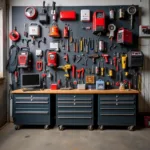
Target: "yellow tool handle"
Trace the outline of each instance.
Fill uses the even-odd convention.
[[[104,68],[101,68],[101,76],[104,76]]]
[[[80,51],[83,51],[83,42],[84,41],[80,40]]]

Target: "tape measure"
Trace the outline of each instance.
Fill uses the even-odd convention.
[[[25,15],[27,18],[32,20],[36,18],[37,16],[37,10],[33,7],[26,7],[25,10]]]

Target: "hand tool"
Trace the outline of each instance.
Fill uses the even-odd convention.
[[[87,63],[88,59],[85,55],[83,58],[84,58],[84,65],[87,66]]]
[[[57,84],[60,89],[61,87],[61,79],[59,79],[58,81],[57,79]]]
[[[87,39],[86,42],[85,49],[86,53],[89,53],[89,41]]]
[[[102,54],[102,56],[105,60],[105,64],[106,63],[110,62],[108,60],[109,55],[107,54]]]
[[[99,43],[99,51],[105,51],[105,45],[104,41],[100,40]]]
[[[71,69],[71,65],[69,64],[65,64],[67,65],[56,67],[59,69],[60,69],[64,70],[66,74],[64,75],[67,79],[68,78],[70,77],[68,71],[69,70]]]
[[[119,18],[120,19],[124,19],[125,17],[125,12],[124,8],[120,8],[118,12],[119,16],[118,14]]]
[[[106,83],[106,89],[109,89],[110,87],[110,81],[107,80]]]
[[[64,58],[67,63],[69,62],[69,59],[68,54],[65,53],[63,58]]]
[[[73,43],[73,32],[70,28],[70,35],[69,42],[72,43]]]
[[[95,74],[95,67],[96,66],[92,65],[91,73],[94,74]]]
[[[95,53],[97,53],[99,49],[99,43],[97,39],[95,43],[96,44],[95,49]]]
[[[24,26],[24,36],[27,37],[28,37],[27,26],[28,24],[25,23]]]
[[[38,71],[42,71],[43,69],[43,61],[41,60],[37,60],[36,63],[36,70]]]
[[[72,59],[75,64],[76,59],[76,55],[73,55],[72,58]]]
[[[76,53],[78,53],[79,46],[78,43],[78,39],[76,39]]]
[[[39,22],[42,24],[48,24],[49,20],[49,19],[46,7],[45,6],[45,1],[43,1],[43,6],[42,11],[39,15]]]
[[[95,84],[95,76],[93,75],[91,76],[86,76],[86,84]]]
[[[90,22],[90,10],[88,9],[82,9],[80,12],[80,20],[83,22]]]
[[[115,56],[114,55],[113,60],[114,66],[116,67],[116,71],[118,71],[117,68],[117,57]]]
[[[122,65],[122,69],[126,69],[127,61],[127,54],[122,54],[121,59]]]
[[[53,1],[52,4],[52,8],[51,13],[53,21],[53,22],[56,21],[56,15],[57,17],[56,12],[56,2]]]
[[[12,30],[9,34],[10,41],[11,39],[13,42],[17,42],[20,38],[20,35],[18,31],[17,33],[17,28],[15,26],[14,30]]]
[[[84,78],[84,68],[82,68],[77,70],[76,71],[78,75],[77,75],[79,79],[81,78],[79,77]]]
[[[113,70],[111,69],[109,69],[108,74],[109,77],[112,77],[113,75]]]
[[[113,24],[109,24],[108,26],[109,34],[109,38],[111,41],[111,43],[115,35],[116,26]]]
[[[69,36],[69,29],[67,28],[69,28],[67,24],[66,23],[63,31],[63,36],[64,38],[68,38]]]
[[[128,90],[131,90],[131,81],[129,81],[128,84]]]
[[[77,55],[76,57],[77,59],[76,63],[78,63],[81,59],[82,58],[81,55]]]
[[[94,50],[94,39],[91,39],[90,42],[90,50]]]
[[[101,70],[101,76],[104,76],[104,65],[102,61],[102,63],[101,67],[102,65]]]
[[[95,67],[95,74],[99,75],[100,73],[100,63],[99,61],[98,66]]]
[[[43,90],[46,89],[46,73],[43,73],[42,76],[42,88]]]
[[[130,22],[131,20],[130,24],[132,30],[133,27],[133,17],[136,13],[137,11],[136,6],[132,5],[128,7],[127,11],[130,16]]]
[[[92,59],[93,63],[95,63],[96,59],[100,58],[99,57],[99,55],[97,54],[92,54],[88,56],[88,57]]]
[[[133,36],[131,31],[127,29],[123,28],[120,28],[117,33],[117,43],[122,44],[131,45],[133,41]]]
[[[80,50],[82,53],[83,49],[83,38],[80,38]]]
[[[55,52],[51,52],[53,51],[46,50],[45,53],[45,61],[47,65],[47,66],[52,67],[56,67],[57,65],[57,53]]]
[[[89,26],[85,27],[82,27],[82,29],[87,30],[91,30],[91,27]]]
[[[72,65],[72,78],[76,78],[76,66],[74,65]]]
[[[29,42],[31,42],[31,39],[22,39],[22,43],[24,43],[25,40],[26,44],[26,47],[29,47]]]
[[[71,21],[76,20],[76,12],[73,10],[62,10],[64,11],[60,11],[60,20],[63,21]]]
[[[104,32],[105,32],[106,27],[105,20],[105,12],[102,10],[97,10],[99,11],[95,11],[93,15],[93,34],[100,35]]]
[[[74,52],[76,52],[76,41],[74,41],[73,46]]]
[[[110,9],[109,12],[109,18],[112,20],[116,19],[115,18],[115,13],[114,9]]]
[[[49,72],[47,76],[50,80],[52,83],[53,75]]]
[[[69,53],[70,49],[69,44],[69,39],[67,39],[66,42],[67,42],[66,47],[66,49]]]
[[[65,50],[65,43],[63,39],[60,41],[60,42],[62,49]]]
[[[37,15],[37,9],[36,11],[35,7],[33,7],[29,6],[31,7],[26,7],[25,10],[25,16],[29,19],[34,20],[32,19],[36,19]]]

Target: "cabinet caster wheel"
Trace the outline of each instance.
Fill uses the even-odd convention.
[[[50,129],[49,128],[49,125],[45,125],[44,128],[46,130]]]
[[[91,125],[89,125],[88,128],[91,132],[93,130],[93,126]]]
[[[64,129],[65,128],[61,125],[58,127],[60,131],[63,131]]]
[[[104,130],[104,126],[102,125],[100,126],[99,127],[100,130]]]
[[[129,126],[128,129],[130,131],[134,131],[134,126]]]
[[[20,126],[19,125],[15,125],[15,130],[20,130]]]

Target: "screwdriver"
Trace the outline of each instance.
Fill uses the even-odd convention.
[[[80,42],[80,51],[83,51],[83,41],[81,37]]]
[[[101,72],[101,76],[104,76],[104,66],[102,62]]]
[[[24,24],[24,36],[27,37],[28,37],[28,33],[26,29],[27,29],[27,24]]]

